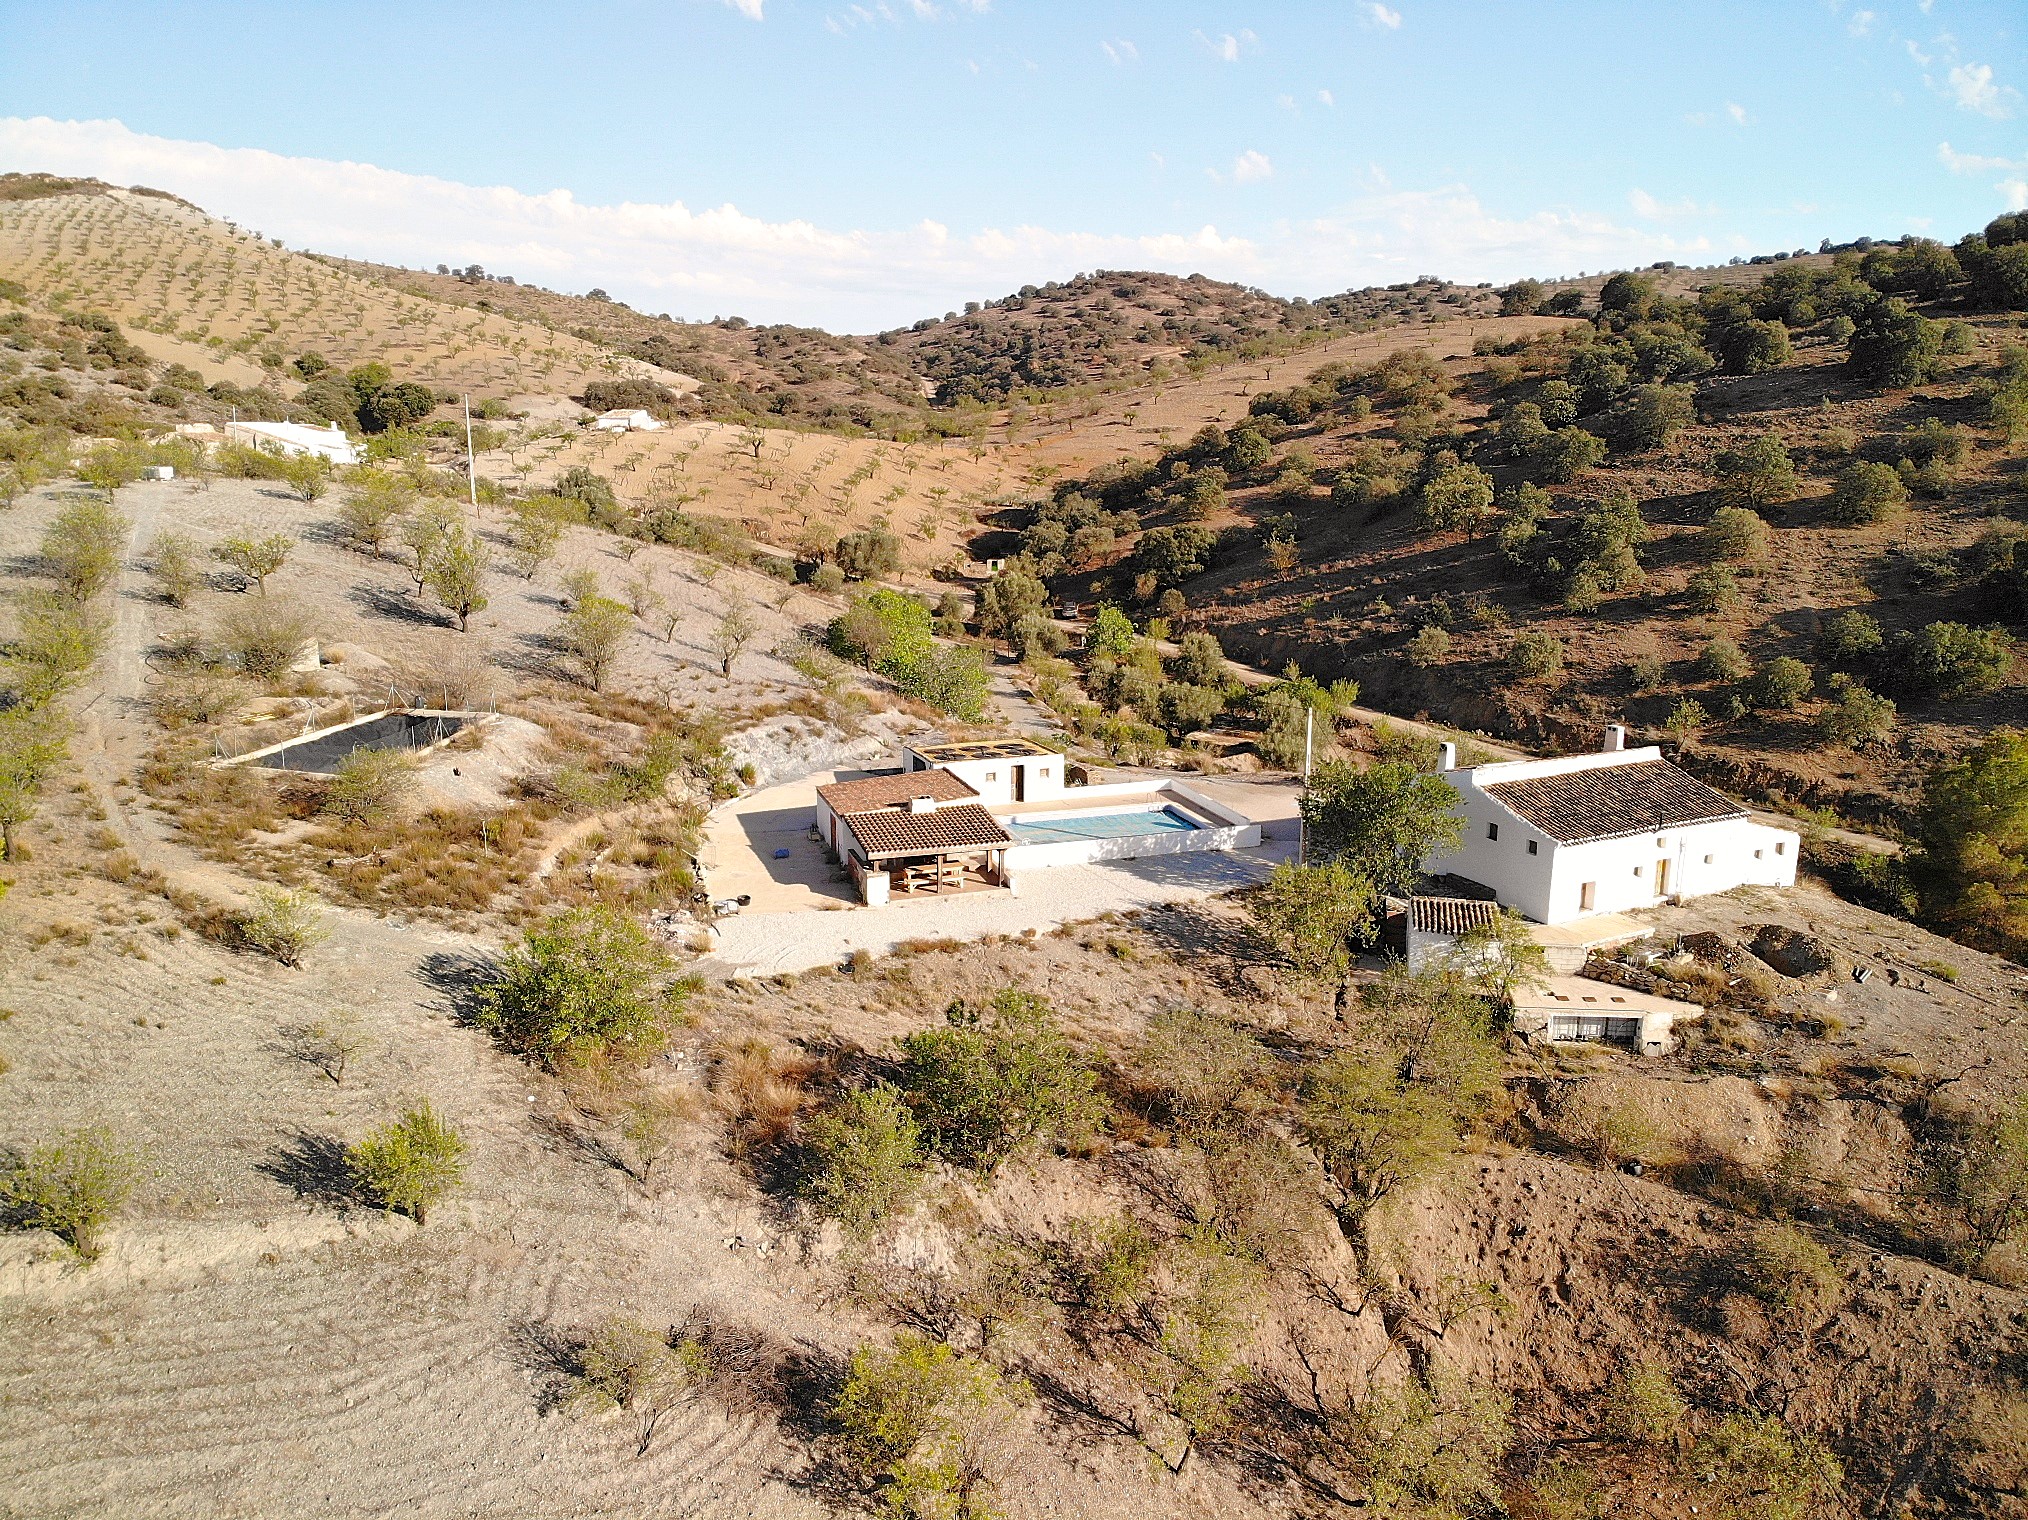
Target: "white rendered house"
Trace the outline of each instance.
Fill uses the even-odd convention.
[[[325,429],[289,422],[233,421],[225,429],[227,440],[267,452],[289,456],[315,455],[342,467],[359,463],[359,451],[335,422]]]
[[[650,431],[662,429],[665,424],[644,409],[616,409],[599,414],[590,424],[594,430],[619,433],[637,430]]]
[[[1461,876],[1491,889],[1500,901],[1539,923],[1554,924],[1728,890],[1741,885],[1791,886],[1795,882],[1800,843],[1798,834],[1753,822],[1746,808],[1699,782],[1662,757],[1659,747],[1624,748],[1625,729],[1615,724],[1601,753],[1454,768],[1452,746],[1444,746],[1444,778],[1459,791],[1464,834],[1458,849],[1425,862],[1427,870]]]

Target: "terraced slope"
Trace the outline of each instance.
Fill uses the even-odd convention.
[[[42,301],[102,311],[131,329],[174,341],[178,350],[161,356],[195,364],[207,377],[243,380],[246,362],[275,373],[304,351],[317,352],[341,369],[376,360],[408,379],[487,397],[576,394],[592,379],[639,376],[681,389],[693,388],[691,379],[578,338],[499,315],[450,306],[370,280],[280,247],[180,203],[114,190],[0,203],[0,276],[17,281]]]

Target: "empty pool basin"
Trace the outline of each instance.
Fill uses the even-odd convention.
[[[473,720],[473,715],[438,712],[389,712],[282,744],[248,757],[248,761],[269,768],[326,774],[333,773],[348,756],[361,751],[419,749],[430,747],[458,733]]]

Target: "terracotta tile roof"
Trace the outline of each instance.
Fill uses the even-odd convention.
[[[1654,760],[1486,785],[1486,794],[1560,843],[1578,843],[1628,836],[1696,823],[1749,816],[1746,809],[1699,782],[1669,762]]]
[[[941,805],[934,812],[914,813],[902,808],[880,809],[849,814],[844,820],[869,859],[895,855],[930,855],[1007,846],[1014,842],[1001,823],[976,802]]]
[[[1496,914],[1498,905],[1494,901],[1448,897],[1415,897],[1410,900],[1411,925],[1416,932],[1446,936],[1458,936],[1481,924],[1491,922]]]
[[[964,801],[978,796],[977,790],[955,775],[940,768],[910,772],[900,772],[822,786],[817,789],[818,795],[835,813],[846,814],[886,807],[904,807],[912,799],[928,796],[942,803]]]

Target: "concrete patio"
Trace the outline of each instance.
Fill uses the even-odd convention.
[[[884,955],[904,940],[1050,931],[1064,923],[1172,902],[1196,901],[1257,882],[1297,849],[1296,789],[1292,783],[1247,777],[1186,778],[1190,785],[1263,825],[1263,846],[1241,852],[1213,852],[1052,867],[1025,873],[1017,895],[997,891],[893,901],[877,909],[859,908],[853,886],[825,858],[823,846],[809,837],[817,786],[871,774],[847,769],[775,786],[726,804],[712,813],[700,854],[709,892],[715,900],[750,894],[751,904],[716,927],[714,948],[693,969],[707,976],[760,976],[840,963],[858,949]],[[1174,779],[1174,773],[1137,773],[1153,778]]]

